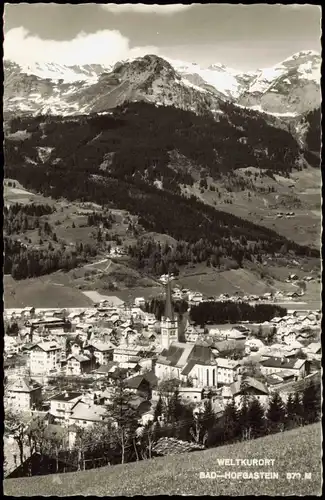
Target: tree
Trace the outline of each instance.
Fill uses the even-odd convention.
[[[29,417],[27,415],[21,412],[14,412],[10,409],[5,411],[5,420],[4,424],[5,432],[11,434],[18,445],[20,458],[20,464],[24,463],[24,452],[27,435]]]
[[[139,442],[140,448],[140,452],[142,459],[148,459],[152,458],[152,449],[153,445],[157,438],[157,422],[153,421],[149,422],[141,429]]]
[[[166,379],[161,381],[158,387],[159,393],[160,396],[162,401],[163,407],[163,411],[168,419],[170,415],[170,410],[174,394],[179,385],[179,380],[175,379]]]
[[[239,416],[238,420],[239,422],[239,426],[241,430],[243,440],[249,440],[250,438],[250,429],[248,412],[249,408],[247,399],[244,398],[241,405],[239,412]]]
[[[264,410],[261,404],[257,398],[253,398],[249,403],[248,412],[248,420],[249,426],[251,433],[251,437],[256,438],[264,434],[265,426],[264,414]]]
[[[234,399],[226,405],[224,412],[224,442],[231,442],[237,439],[240,430],[239,425],[239,415]]]
[[[96,423],[90,428],[83,429],[83,428],[78,429],[75,444],[75,448],[80,458],[86,456],[91,457],[95,457],[97,456],[106,458],[107,462],[110,462],[114,458],[117,453],[117,444],[113,440],[113,429],[110,421]]]
[[[199,413],[197,413],[193,415],[193,424],[191,428],[190,426],[190,434],[192,438],[196,444],[200,444],[202,439],[202,444],[206,444],[205,443],[207,439],[208,435],[207,431],[204,432],[204,427],[202,424],[202,415]]]
[[[257,338],[259,338],[259,339],[263,338],[263,330],[262,325],[259,325],[259,326],[257,334]]]
[[[204,401],[204,410],[202,414],[202,423],[203,427],[206,431],[207,432],[211,432],[211,431],[215,424],[216,420],[216,416],[212,406],[212,402],[211,399],[208,399]]]
[[[169,403],[167,416],[168,420],[169,421],[173,423],[177,422],[181,420],[182,414],[182,410],[183,406],[181,401],[178,387],[176,387],[172,396]]]
[[[286,404],[286,428],[293,428],[299,425],[299,421],[301,416],[301,404],[300,400],[299,393],[295,393],[294,395],[290,393],[288,396]]]
[[[261,371],[259,364],[255,361],[251,359],[247,360],[245,360],[243,364],[243,377],[252,377],[259,380],[264,380],[265,378]]]
[[[269,406],[267,412],[267,423],[268,429],[270,433],[278,432],[279,430],[283,430],[283,425],[285,420],[286,412],[285,406],[279,394],[276,391],[272,396],[271,401],[270,399]]]
[[[320,386],[312,383],[311,383],[303,390],[302,401],[303,418],[305,424],[309,424],[318,421],[320,417],[321,411],[321,399]]]
[[[277,328],[275,327],[273,327],[269,332],[267,335],[267,343],[268,345],[272,345],[274,343],[275,337],[277,333]]]
[[[121,463],[123,464],[125,460],[125,452],[128,442],[133,441],[135,430],[138,425],[137,420],[138,420],[138,416],[132,405],[133,394],[126,387],[124,373],[118,373],[113,386],[113,391],[110,402],[107,409],[107,416],[112,420],[115,427],[114,433],[121,447]]]
[[[154,422],[158,421],[158,416],[159,418],[162,414],[163,408],[163,404],[162,400],[161,395],[160,395],[155,408],[154,415]]]
[[[295,419],[299,425],[302,425],[303,421],[303,409],[301,397],[299,393],[300,392],[295,392],[293,399],[293,413],[295,417]]]
[[[45,445],[46,438],[45,435],[46,426],[43,418],[35,417],[30,423],[27,430],[26,429],[26,434],[28,438],[30,449],[30,455],[38,448],[42,455]]]
[[[241,407],[239,413],[239,421],[240,427],[242,431],[242,438],[245,440],[250,438],[250,428],[248,415],[249,405],[249,397],[248,392],[249,386],[248,375],[244,372],[242,375],[240,383],[241,403]]]

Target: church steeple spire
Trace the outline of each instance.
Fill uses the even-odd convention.
[[[166,298],[164,315],[161,321],[161,339],[162,347],[169,348],[170,344],[174,342],[178,341],[178,322],[175,318],[172,302],[171,280],[170,276],[167,276],[166,285]]]
[[[164,317],[169,319],[172,321],[174,321],[174,312],[172,302],[172,300],[171,283],[169,279],[166,284],[166,295],[165,310]]]

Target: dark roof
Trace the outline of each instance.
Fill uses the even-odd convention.
[[[194,361],[198,364],[204,364],[208,363],[212,360],[214,359],[210,347],[204,345],[200,345],[196,344],[191,352],[189,356],[189,361]]]
[[[158,378],[153,371],[149,371],[151,372],[145,372],[143,375],[144,378],[148,381],[151,386],[152,387],[156,387],[158,383]]]
[[[147,373],[137,375],[133,377],[126,380],[126,383],[127,387],[137,389],[141,386],[142,383],[148,384],[149,386],[154,387],[157,385],[158,379],[154,373],[152,372],[145,372]]]
[[[31,343],[27,343],[23,345],[22,348],[24,350],[30,350],[37,344]]]
[[[174,321],[174,313],[172,303],[172,295],[170,282],[168,281],[166,285],[166,299],[164,316],[172,321]]]
[[[250,393],[251,389],[256,390],[259,394],[263,394],[267,395],[268,393],[268,389],[263,383],[256,379],[252,377],[247,377],[246,380],[245,388],[242,388],[241,383],[242,379],[234,382],[230,385],[231,393],[232,391],[233,396],[244,393],[248,390]]]
[[[196,361],[194,360],[192,360],[188,362],[182,371],[182,375],[183,375],[187,376],[195,365],[196,363]]]
[[[244,349],[245,347],[245,341],[239,340],[227,339],[229,340],[218,341],[213,343],[212,347],[220,352],[227,352],[239,349]]]
[[[283,368],[284,370],[289,369],[296,368],[295,364],[296,365],[297,361],[302,361],[304,360],[299,360],[296,358],[291,358],[287,357],[283,358],[277,357],[271,357],[259,363],[263,366],[264,366],[272,368]]]
[[[99,368],[94,371],[94,373],[100,373],[98,374],[104,373],[108,373],[110,369],[114,366],[118,366],[118,363],[116,362],[110,361],[112,362],[109,362],[105,365],[101,365]]]
[[[142,376],[144,375],[137,375],[133,377],[126,380],[125,383],[128,388],[137,389],[144,383],[149,386],[149,382]]]
[[[56,395],[49,399],[51,400],[62,401],[69,401],[74,399],[80,396],[82,396],[82,393],[80,392],[64,392]]]
[[[168,349],[164,349],[161,353],[161,356],[167,358],[168,361],[170,365],[175,366],[181,357],[184,351],[185,347],[185,345],[184,344],[184,348],[171,344]]]

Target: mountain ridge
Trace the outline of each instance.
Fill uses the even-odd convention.
[[[205,69],[197,64],[174,60],[150,54],[145,56],[118,62],[114,65],[98,65],[68,66],[51,63],[46,63],[22,66],[7,60],[4,61],[5,78],[4,111],[8,114],[28,113],[32,114],[43,113],[73,115],[92,112],[101,112],[115,107],[128,100],[145,100],[159,104],[170,105],[197,112],[212,112],[217,116],[220,101],[230,101],[241,106],[272,114],[294,116],[302,114],[320,106],[320,72],[321,56],[314,51],[301,51],[270,68],[242,73],[217,62]]]

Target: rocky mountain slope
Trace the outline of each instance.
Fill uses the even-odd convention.
[[[290,113],[301,114],[320,106],[321,97],[320,92],[320,72],[321,60],[320,55],[312,51],[308,51],[298,53],[287,59],[275,67],[264,70],[258,71],[256,76],[250,83],[247,89],[240,95],[239,104],[260,109],[273,113]]]
[[[273,67],[247,72],[241,72],[220,64],[214,64],[203,70],[199,65],[170,60],[171,64],[176,68],[178,72],[197,85],[203,88],[215,89],[226,98],[243,106],[252,107],[257,110],[271,113],[280,116],[291,116],[308,111],[320,105],[320,72],[321,58],[319,54],[313,51],[302,51],[290,57]]]
[[[67,66],[49,63],[22,67],[10,61],[4,63],[5,77],[4,110],[7,115],[26,113],[31,114],[46,113],[60,115],[72,115],[94,112],[103,112],[129,101],[143,100],[161,105],[170,105],[198,113],[213,112],[217,118],[220,101],[230,101],[239,105],[268,113],[281,119],[293,118],[320,106],[320,74],[321,56],[313,51],[304,51],[293,55],[274,67],[250,72],[240,72],[219,64],[214,64],[205,70],[198,65],[175,60],[168,60],[152,55],[117,63],[114,67],[101,65]]]
[[[59,67],[55,78],[48,76],[55,67],[39,69],[32,74],[30,69],[24,69],[11,62],[5,62],[5,77],[4,110],[7,116],[26,114],[76,115],[85,113],[104,112],[128,101],[143,101],[150,102],[160,105],[172,105],[179,108],[193,111],[197,113],[218,112],[218,103],[217,92],[212,92],[196,86],[180,76],[168,62],[161,58],[149,55],[132,61],[116,64],[112,69],[100,72],[99,67],[93,68],[70,68]],[[46,78],[40,77],[42,73]]]

